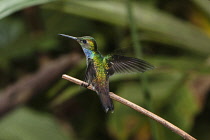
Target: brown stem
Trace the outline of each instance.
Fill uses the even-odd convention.
[[[184,139],[189,140],[196,140],[196,139],[187,133],[171,123],[162,118],[151,112],[131,102],[117,95],[112,92],[109,93],[109,94],[111,98],[131,108],[149,117],[158,122],[166,127],[170,129],[174,132],[183,137]],[[79,85],[83,84],[87,85],[87,83],[85,83],[85,82],[70,76],[64,74],[63,76],[62,74],[62,78],[72,82]],[[86,87],[91,90],[95,90],[90,86]]]
[[[22,104],[26,103],[28,101],[34,96],[42,92],[53,84],[55,80],[59,78],[62,73],[76,64],[81,60],[81,56],[77,53],[66,55],[59,58],[53,61],[48,63],[42,67],[40,69],[38,72],[23,78],[18,81],[14,84],[9,86],[5,89],[1,91],[0,96],[0,117],[1,117],[8,113],[8,112]]]

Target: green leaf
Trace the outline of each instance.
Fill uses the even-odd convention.
[[[59,127],[58,123],[56,121],[51,115],[44,113],[36,112],[24,107],[21,108],[14,111],[10,114],[0,121],[0,130],[1,128],[0,135],[0,139],[3,140],[48,140],[46,139],[55,140],[68,140],[73,138],[66,137],[68,136],[64,134]]]
[[[199,7],[200,7],[201,10],[205,12],[208,16],[210,19],[210,10],[209,6],[210,2],[207,0],[190,0],[192,1]]]
[[[198,53],[209,54],[210,52],[209,46],[210,42],[210,38],[203,32],[197,27],[189,23],[180,20],[172,16],[157,9],[148,6],[143,4],[134,3],[133,7],[135,19],[138,29],[145,30],[145,36],[141,39],[151,40],[172,45],[173,46],[198,52]],[[128,21],[127,16],[127,10],[125,6],[125,3],[113,1],[81,1],[63,1],[65,2],[53,3],[48,5],[47,4],[45,8],[58,10],[72,14],[88,18],[93,19],[112,24],[119,26],[126,26]]]
[[[0,5],[0,19],[1,19],[17,11],[28,7],[37,5],[46,3],[51,2],[56,0],[10,0],[12,1],[5,0],[1,0],[0,3],[1,7]]]

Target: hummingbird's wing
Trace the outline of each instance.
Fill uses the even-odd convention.
[[[96,70],[95,72],[93,61],[90,59],[88,59],[88,62],[87,69],[86,69],[84,81],[88,83],[90,85],[91,84],[93,79],[95,79],[96,75]]]
[[[154,69],[154,66],[143,60],[131,57],[122,56],[118,55],[110,55],[105,57],[105,60],[108,64],[109,69],[108,70],[109,75],[113,75],[115,73],[138,72],[144,72],[148,70]]]

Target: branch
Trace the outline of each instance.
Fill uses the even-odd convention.
[[[149,117],[163,125],[171,130],[184,138],[184,139],[189,140],[196,140],[196,139],[187,133],[171,123],[162,118],[147,110],[127,100],[117,95],[112,92],[109,92],[110,97],[115,100],[135,110]],[[70,76],[64,74],[63,76],[62,74],[62,78],[72,82],[79,85],[83,84],[87,85],[87,83],[85,83],[85,82]],[[88,86],[87,88],[94,91],[93,87],[92,86]]]
[[[20,79],[15,83],[9,86],[0,92],[0,117],[2,117],[8,113],[8,112],[22,104],[26,103],[27,102],[33,97],[43,92],[44,91],[54,83],[60,76],[65,71],[71,68],[81,60],[81,55],[80,55],[76,53],[72,53],[61,57],[48,63],[40,68],[36,73],[29,75]]]

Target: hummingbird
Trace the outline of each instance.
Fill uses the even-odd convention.
[[[137,58],[129,57],[118,55],[109,55],[103,56],[98,50],[96,41],[92,36],[75,37],[63,34],[58,34],[60,35],[75,40],[80,44],[83,51],[86,57],[87,68],[86,69],[84,81],[88,83],[88,86],[91,85],[99,96],[101,103],[105,111],[106,112],[110,111],[113,112],[114,108],[113,103],[109,95],[109,77],[117,73],[139,72],[143,73],[144,72],[148,70],[154,69],[154,66],[147,62],[143,60]]]

